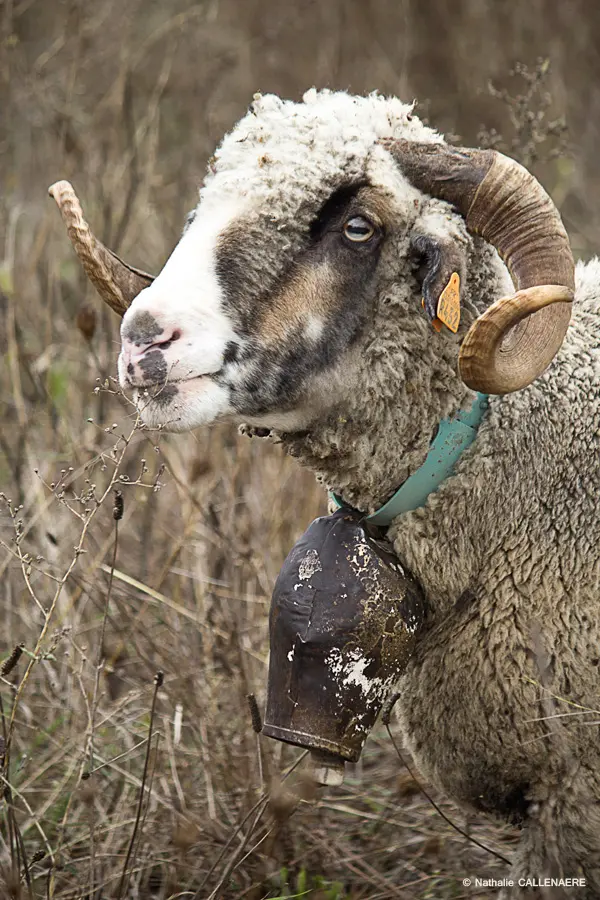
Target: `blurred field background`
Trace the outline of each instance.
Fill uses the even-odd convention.
[[[589,257],[600,245],[600,8],[584,0],[561,4],[545,0],[322,0],[204,0],[3,0],[0,5],[0,487],[0,678],[1,719],[0,898],[323,898],[471,898],[495,894],[462,887],[463,876],[507,874],[505,865],[452,830],[416,789],[381,726],[376,729],[359,764],[339,789],[317,793],[304,773],[299,751],[257,738],[252,729],[245,694],[264,704],[269,595],[282,559],[312,518],[324,510],[323,491],[273,444],[239,437],[235,428],[218,427],[183,436],[150,435],[136,427],[135,414],[114,383],[119,321],[98,299],[80,271],[46,187],[59,178],[72,179],[97,235],[131,262],[156,274],[174,245],[217,141],[245,111],[255,90],[297,98],[310,86],[391,93],[419,101],[418,113],[467,144],[483,142],[516,152],[541,178],[561,208],[577,257]],[[472,819],[437,797],[456,824],[508,857],[515,832]],[[114,520],[115,488],[123,494],[124,518]]]

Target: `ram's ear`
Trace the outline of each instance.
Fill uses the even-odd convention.
[[[439,331],[444,323],[453,332],[457,331],[460,320],[460,290],[466,267],[466,249],[455,241],[424,233],[416,233],[411,237],[410,248],[411,257],[415,265],[416,274],[421,287],[424,308],[435,329]]]

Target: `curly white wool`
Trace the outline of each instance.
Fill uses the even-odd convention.
[[[311,89],[304,94],[302,103],[284,100],[274,95],[256,95],[249,111],[223,140],[215,155],[200,196],[203,208],[222,201],[225,195],[233,193],[240,198],[251,198],[256,209],[270,203],[272,219],[287,224],[289,214],[305,208],[307,217],[313,215],[315,202],[325,199],[340,182],[366,177],[369,169],[379,159],[386,159],[386,167],[390,168],[387,154],[377,154],[376,145],[380,139],[399,137],[427,142],[442,141],[441,137],[411,114],[415,104],[404,104],[398,99],[373,93],[365,97],[352,96],[346,93]]]

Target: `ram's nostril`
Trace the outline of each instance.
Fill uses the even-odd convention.
[[[180,339],[181,335],[181,330],[175,330],[169,338],[161,342],[158,342],[152,345],[152,348],[157,348],[162,350],[166,350],[170,347],[172,343]]]

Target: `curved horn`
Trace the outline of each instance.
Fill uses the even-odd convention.
[[[453,204],[463,216],[468,229],[494,246],[510,271],[516,290],[513,296],[499,300],[474,322],[463,341],[459,357],[459,369],[462,380],[475,391],[500,394],[522,389],[543,373],[561,346],[569,323],[574,292],[574,264],[567,235],[556,207],[538,181],[519,163],[495,151],[454,148],[441,143],[418,143],[402,140],[384,142],[409,181],[422,191]]]
[[[49,188],[49,194],[57,203],[70,239],[87,275],[104,301],[116,312],[122,316],[138,293],[154,281],[152,276],[129,265],[108,249],[93,235],[83,216],[81,205],[71,184],[67,181],[58,181]]]

